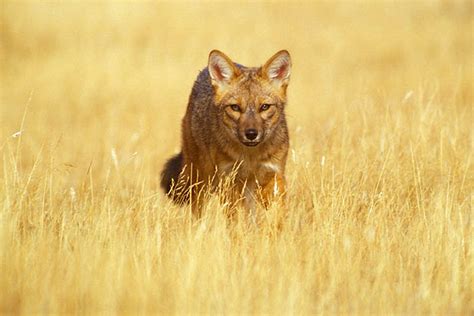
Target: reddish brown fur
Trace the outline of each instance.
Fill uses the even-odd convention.
[[[274,55],[264,66],[257,68],[249,68],[235,64],[229,58],[219,51],[211,51],[209,58],[209,65],[199,75],[192,89],[186,113],[182,122],[182,152],[167,162],[162,174],[162,186],[176,202],[186,202],[192,199],[194,204],[198,203],[197,193],[208,184],[211,189],[216,187],[220,178],[228,174],[237,166],[232,197],[235,201],[243,193],[243,198],[247,207],[252,207],[256,200],[266,204],[275,197],[282,196],[285,192],[284,172],[289,144],[289,139],[284,110],[287,102],[286,90],[288,85],[291,66],[291,62],[288,52],[281,51]],[[252,129],[256,139],[251,140]]]

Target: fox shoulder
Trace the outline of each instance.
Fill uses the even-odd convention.
[[[196,79],[192,88],[189,100],[189,104],[199,101],[208,103],[212,101],[213,96],[214,92],[212,87],[211,80],[208,69],[204,68],[198,75],[197,79]]]

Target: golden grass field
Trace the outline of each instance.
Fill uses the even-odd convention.
[[[473,7],[470,1],[267,3],[171,3],[57,2],[51,3],[2,1],[0,21],[1,102],[0,126],[0,314],[263,314],[472,315],[474,279],[473,55]],[[259,66],[280,49],[289,49],[294,62],[287,109],[291,142],[287,171],[289,213],[281,230],[274,229],[278,204],[261,211],[258,226],[250,223],[241,209],[237,220],[228,220],[218,198],[212,195],[200,219],[193,218],[188,207],[173,206],[159,189],[159,174],[164,161],[180,149],[180,123],[195,76],[207,63],[208,52],[217,47],[236,61],[249,66]]]

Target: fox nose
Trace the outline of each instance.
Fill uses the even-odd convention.
[[[248,140],[254,140],[256,139],[258,135],[258,131],[255,129],[248,129],[246,130],[245,131],[245,135]]]

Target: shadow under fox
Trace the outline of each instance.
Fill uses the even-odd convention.
[[[233,200],[242,198],[246,207],[252,207],[257,201],[267,204],[272,199],[284,195],[285,191],[284,173],[289,145],[288,130],[284,112],[287,101],[286,93],[291,71],[291,61],[289,53],[284,50],[275,54],[261,67],[246,67],[235,63],[222,52],[215,50],[209,54],[208,66],[200,72],[194,84],[189,100],[186,113],[182,121],[182,151],[167,161],[161,175],[161,186],[172,199],[179,203],[185,203],[192,199],[194,203],[199,203],[198,193],[209,184],[211,190],[217,186],[221,177],[234,172],[234,186],[231,194]]]

